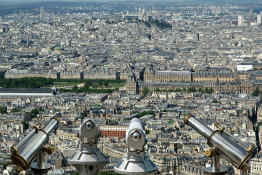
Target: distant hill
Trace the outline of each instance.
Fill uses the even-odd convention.
[[[56,7],[60,7],[55,9],[56,11],[64,7],[88,6],[92,8],[92,6],[96,7],[100,5],[102,6],[106,4],[108,5],[110,4],[112,9],[119,9],[123,10],[130,9],[131,6],[135,8],[138,4],[142,4],[146,7],[164,7],[173,6],[180,7],[190,5],[188,6],[201,5],[237,5],[246,7],[246,9],[251,9],[256,12],[261,10],[257,8],[262,7],[262,0],[252,0],[27,0],[23,1],[19,0],[0,0],[0,15],[4,15],[12,13],[16,13],[20,11],[31,11],[32,9],[36,9],[42,7],[49,9],[53,9]],[[102,9],[105,10],[107,9]]]
[[[238,4],[249,4],[247,3],[256,4],[261,4],[262,2],[261,2],[254,0],[142,0],[145,2],[168,2],[190,4],[200,4],[204,3],[211,4],[223,4],[227,3]],[[38,3],[57,2],[97,2],[108,2],[125,1],[129,1],[130,3],[130,0],[28,0],[24,1],[18,0],[0,0],[1,5],[8,5],[19,4]],[[141,0],[133,0],[133,2],[141,2]]]

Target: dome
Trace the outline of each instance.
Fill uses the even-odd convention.
[[[4,170],[3,173],[3,175],[9,175],[9,172],[6,170]]]
[[[43,48],[40,53],[42,55],[46,55],[51,54],[51,49],[49,48]]]

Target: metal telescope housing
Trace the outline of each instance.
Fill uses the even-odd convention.
[[[84,119],[80,127],[80,150],[77,150],[75,154],[73,155],[72,159],[68,160],[69,164],[75,166],[78,171],[79,171],[80,175],[97,175],[100,169],[102,169],[108,162],[108,160],[102,152],[97,148],[97,144],[100,133],[98,128],[95,124],[91,119]]]
[[[36,164],[34,164],[32,168],[36,168],[34,169],[40,168],[44,169],[47,168],[46,164],[47,163],[43,162],[43,157],[42,152],[46,152],[49,153],[52,151],[44,145],[47,144],[49,139],[49,135],[53,132],[58,128],[58,123],[59,123],[57,119],[53,118],[47,123],[45,127],[41,128],[34,127],[34,129],[25,137],[17,144],[12,146],[11,149],[11,158],[12,162],[22,169],[25,170],[29,169],[32,162],[40,156],[40,159],[37,160]]]
[[[126,142],[128,147],[127,149],[127,153],[118,164],[115,168],[114,166],[114,171],[120,174],[133,175],[151,174],[157,171],[157,167],[155,165],[145,154],[144,147],[146,143],[146,139],[144,129],[142,124],[140,120],[136,118],[135,118],[130,121],[129,127],[126,134]]]
[[[220,155],[228,161],[234,166],[239,169],[244,170],[248,167],[248,163],[251,158],[256,154],[256,147],[253,145],[251,145],[247,148],[244,147],[244,145],[240,145],[234,138],[227,134],[223,132],[223,128],[222,130],[213,130],[204,124],[198,119],[193,116],[193,115],[190,114],[184,117],[184,123],[190,126],[197,131],[200,135],[204,136],[207,140],[208,145],[214,148],[215,154],[216,155]]]

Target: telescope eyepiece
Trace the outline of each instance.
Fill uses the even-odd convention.
[[[139,152],[144,151],[144,147],[146,143],[146,139],[144,133],[139,129],[134,129],[128,132],[127,142],[126,142],[128,146],[128,150],[131,152]]]
[[[133,141],[137,142],[140,141],[142,136],[141,135],[138,131],[134,131],[136,132],[132,133],[132,135],[131,135],[133,139]]]
[[[80,131],[79,135],[80,137],[80,141],[82,145],[81,147],[83,148],[83,144],[94,145],[96,145],[98,140],[99,134],[100,133],[98,128],[93,120],[89,119],[84,119],[80,127]]]
[[[86,129],[88,129],[89,130],[94,128],[94,124],[90,121],[88,121],[84,124],[86,125]]]

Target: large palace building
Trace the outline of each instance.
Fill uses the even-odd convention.
[[[233,73],[230,69],[210,69],[193,72],[194,71],[155,71],[151,68],[149,69],[144,71],[144,81],[147,82],[218,82],[216,81],[223,82],[232,82],[236,80],[237,79],[237,75]]]
[[[131,93],[138,94],[142,94],[143,89],[147,88],[152,91],[158,92],[165,91],[184,91],[188,90],[193,91],[207,90],[216,93],[232,93],[247,94],[254,91],[255,87],[253,83],[250,80],[250,73],[238,73],[226,68],[209,68],[205,70],[195,71],[156,71],[151,67],[143,70],[137,74],[133,73],[128,77],[127,86],[127,90]]]

